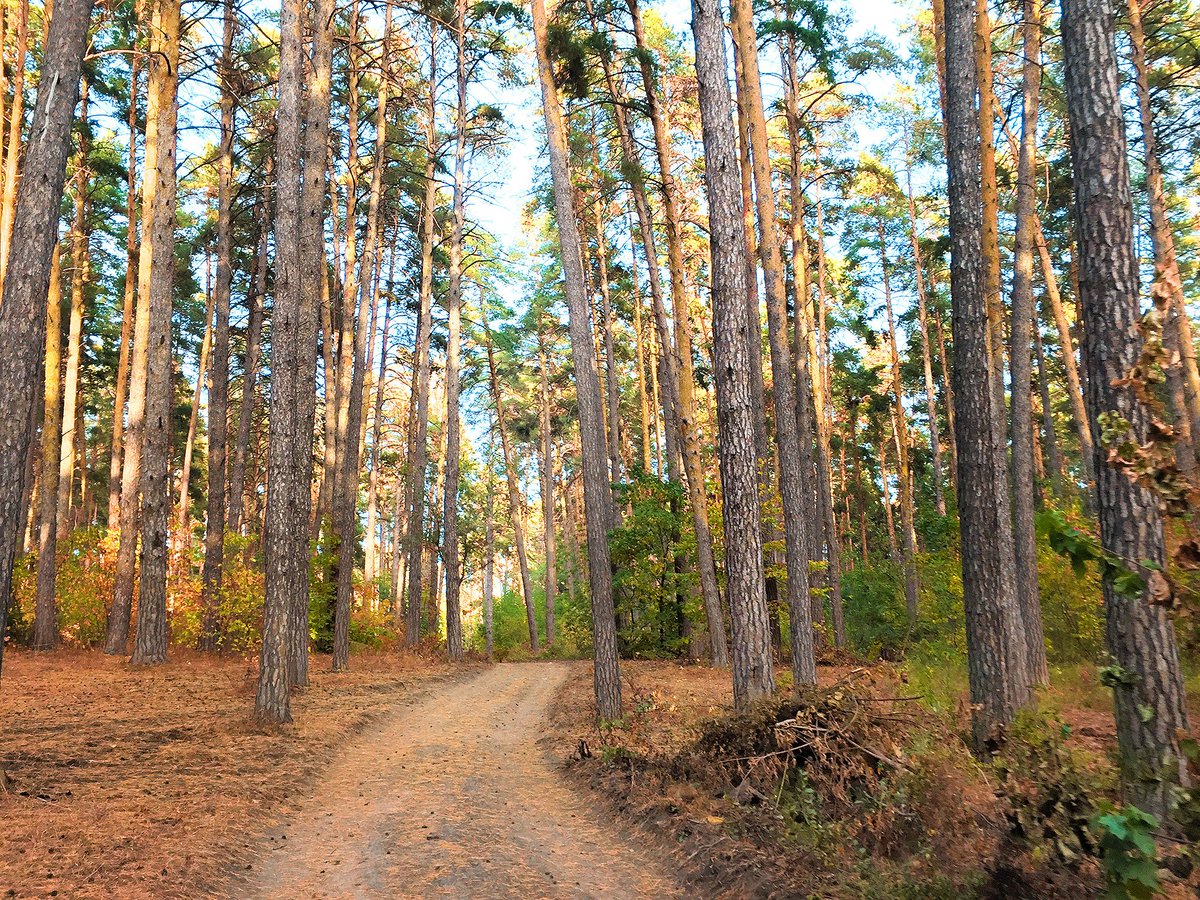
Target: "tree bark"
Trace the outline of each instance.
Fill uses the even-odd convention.
[[[88,97],[89,93],[88,81],[85,76],[81,81],[79,107],[82,124],[75,177],[74,220],[70,237],[72,257],[71,301],[67,347],[67,357],[62,390],[61,438],[58,461],[58,499],[56,511],[57,538],[64,541],[71,531],[73,495],[72,491],[76,457],[82,437],[76,427],[76,420],[82,412],[80,392],[80,373],[85,305],[85,287],[88,281],[90,230],[88,224],[88,164],[89,142],[87,136]]]
[[[1036,475],[1034,469],[1034,431],[1032,405],[1033,248],[1037,185],[1036,165],[1037,129],[1041,75],[1041,35],[1044,17],[1042,0],[1023,0],[1022,133],[1017,169],[1016,224],[1010,328],[1011,429],[1014,533],[1015,588],[1027,645],[1027,669],[1035,684],[1046,684],[1049,677],[1043,633],[1037,563],[1037,544],[1034,521],[1036,502]]]
[[[110,461],[107,523],[110,530],[119,521],[122,478],[122,462],[125,432],[125,408],[127,399],[130,363],[130,345],[134,326],[138,260],[137,159],[137,119],[139,70],[137,52],[130,56],[130,89],[128,123],[129,132],[126,213],[127,218],[126,241],[126,270],[124,285],[118,361],[114,394],[113,428]]]
[[[294,568],[306,562],[307,518],[300,519],[292,501],[303,470],[298,466],[297,445],[302,266],[300,231],[300,210],[303,186],[301,157],[304,49],[302,0],[283,0],[280,17],[280,42],[276,136],[275,289],[272,317],[271,383],[264,548],[265,599],[259,675],[254,714],[258,721],[276,725],[290,722],[289,625]]]
[[[295,565],[289,570],[291,603],[288,624],[290,685],[307,686],[308,682],[309,613],[310,609],[308,547],[304,524],[311,521],[316,393],[314,389],[317,366],[318,307],[328,284],[329,267],[326,252],[326,234],[329,144],[334,4],[333,0],[316,0],[310,10],[311,54],[303,107],[303,140],[301,147],[303,174],[300,202],[300,261],[302,273],[298,326],[297,383],[297,414],[294,468],[298,476],[290,484],[297,531],[288,537],[290,552],[295,554]]]
[[[118,519],[119,539],[114,578],[114,591],[107,622],[105,652],[114,655],[126,653],[132,608],[143,475],[151,336],[151,310],[150,295],[153,236],[153,211],[161,180],[159,157],[164,150],[158,134],[166,122],[157,114],[162,101],[161,83],[163,59],[156,70],[152,64],[148,69],[146,126],[141,198],[142,235],[138,250],[138,280],[128,399],[128,423],[126,428]],[[161,45],[161,35],[152,29],[151,48]]]
[[[41,438],[41,481],[38,492],[39,506],[35,615],[31,645],[34,650],[52,650],[59,644],[58,612],[55,590],[56,573],[57,531],[55,517],[58,501],[57,495],[59,438],[62,414],[61,345],[62,339],[61,254],[56,251],[52,256],[47,303],[44,374],[44,413]]]
[[[20,181],[19,163],[22,149],[21,134],[24,121],[24,90],[29,39],[28,30],[29,0],[19,0],[17,8],[18,20],[14,43],[16,50],[16,66],[12,81],[13,98],[4,164],[4,188],[2,202],[0,206],[0,282],[5,281],[15,234],[15,213]]]
[[[744,95],[743,103],[749,140],[759,228],[759,248],[766,294],[779,472],[779,487],[783,509],[793,681],[796,688],[816,681],[808,571],[811,541],[807,534],[807,524],[815,518],[814,495],[805,488],[803,457],[800,442],[795,374],[787,330],[787,303],[782,256],[771,177],[752,8],[749,0],[732,0],[734,42],[739,49],[740,68],[739,93]]]
[[[545,564],[545,579],[544,584],[546,640],[547,647],[553,647],[556,635],[556,608],[558,581],[555,515],[551,404],[548,371],[548,363],[543,337],[539,329],[538,340],[540,379],[541,486],[543,513],[543,537]]]
[[[154,664],[166,661],[168,634],[166,583],[168,562],[171,501],[170,480],[171,413],[173,409],[171,331],[175,266],[176,171],[178,66],[180,53],[180,0],[155,0],[152,16],[152,58],[148,79],[147,116],[157,118],[154,139],[157,145],[154,189],[142,192],[153,200],[143,207],[143,221],[149,222],[148,256],[143,256],[139,272],[139,293],[147,298],[149,307],[149,367],[146,382],[141,544],[136,637],[131,661],[136,664]]]
[[[951,241],[951,285],[955,357],[953,386],[959,405],[956,422],[964,600],[974,738],[977,749],[986,750],[1031,695],[1011,568],[1011,517],[1008,504],[1003,419],[996,416],[984,245],[984,209],[981,188],[980,118],[976,105],[979,85],[975,57],[974,0],[949,0],[945,3],[947,79],[946,124]]]
[[[731,117],[732,101],[728,82],[723,20],[717,0],[692,0],[693,30],[703,142],[706,162],[704,176],[709,209],[713,318],[713,363],[717,397],[718,447],[724,502],[726,583],[732,624],[732,668],[735,707],[743,710],[756,700],[772,693],[775,686],[768,613],[765,598],[758,486],[758,446],[751,360],[761,347],[757,319],[748,308],[748,274],[747,237],[742,213],[735,130]]]
[[[565,120],[554,80],[549,48],[547,7],[544,0],[533,0],[532,13],[544,114],[547,131],[556,216],[569,318],[570,339],[575,373],[585,499],[585,510],[593,618],[594,678],[597,717],[605,721],[621,717],[621,691],[608,530],[613,519],[611,489],[607,477],[607,455],[602,404],[586,294],[578,226],[573,207],[573,191]]]
[[[462,285],[465,217],[467,114],[467,0],[455,0],[456,83],[457,93],[452,221],[449,270],[448,312],[449,316],[445,374],[446,408],[446,436],[445,483],[443,498],[443,567],[445,571],[447,652],[450,660],[463,659],[463,637],[460,592],[461,581],[458,524],[458,499],[460,475],[460,392]]]
[[[410,484],[409,489],[408,574],[406,624],[406,645],[415,648],[420,642],[422,585],[422,556],[424,540],[424,514],[428,460],[427,435],[431,357],[430,345],[433,266],[433,248],[436,226],[435,213],[437,186],[435,178],[436,156],[436,92],[430,88],[426,142],[425,188],[421,214],[421,265],[419,307],[415,354],[416,358],[414,418],[415,429],[409,470]],[[431,23],[430,44],[430,85],[437,83],[436,28]]]
[[[59,0],[44,45],[40,80],[30,138],[26,147],[24,177],[15,191],[12,254],[23,264],[4,273],[0,314],[0,331],[11,344],[0,356],[0,394],[14,411],[33,410],[38,392],[38,351],[44,347],[48,288],[54,250],[57,239],[58,210],[64,184],[66,163],[92,6],[91,0]],[[25,521],[21,510],[30,476],[31,440],[34,421],[32,415],[0,416],[0,660],[2,664],[8,605],[12,593],[15,553]]]
[[[1136,386],[1122,382],[1138,363],[1142,342],[1139,332],[1138,269],[1133,253],[1133,217],[1114,33],[1115,5],[1111,0],[1064,0],[1062,21],[1065,88],[1070,126],[1078,245],[1080,298],[1087,372],[1087,401],[1094,433],[1102,433],[1105,417],[1120,417],[1110,425],[1126,432],[1118,438],[1143,444],[1149,437],[1150,413],[1137,397]],[[1121,595],[1108,575],[1104,583],[1108,645],[1119,673],[1114,689],[1119,757],[1126,791],[1136,806],[1161,818],[1169,818],[1173,785],[1189,786],[1189,773],[1179,742],[1190,730],[1173,628],[1167,612],[1144,587],[1136,597]],[[1097,495],[1102,547],[1142,575],[1150,585],[1163,577],[1147,567],[1166,563],[1162,517],[1155,494],[1108,462],[1108,447],[1096,448]]]
[[[388,90],[387,43],[391,21],[389,6],[384,35],[384,58],[377,96],[375,157],[373,162],[364,245],[357,278],[357,311],[354,304],[354,293],[348,289],[344,297],[342,338],[339,353],[339,379],[337,433],[339,471],[334,493],[334,516],[338,547],[337,588],[334,620],[333,671],[345,671],[349,664],[349,625],[354,596],[353,578],[357,523],[357,504],[360,482],[364,385],[368,368],[367,347],[374,339],[371,309],[374,301],[375,273],[379,258],[380,207],[386,158],[386,137]],[[347,256],[347,271],[354,261]]]
[[[223,566],[227,509],[226,496],[226,477],[228,434],[228,386],[233,237],[232,207],[233,191],[233,148],[235,117],[233,86],[233,43],[236,24],[233,0],[225,0],[220,75],[221,144],[218,165],[217,266],[214,299],[215,310],[209,380],[209,412],[208,481],[201,603],[204,611],[199,649],[210,650],[218,645],[217,613]]]
[[[270,228],[269,205],[271,165],[268,161],[261,194],[256,202],[256,217],[259,227],[259,240],[254,278],[247,297],[248,313],[240,408],[238,414],[238,426],[229,481],[228,527],[231,533],[239,534],[242,528],[245,503],[247,457],[257,395],[261,341],[268,270],[267,251]]]

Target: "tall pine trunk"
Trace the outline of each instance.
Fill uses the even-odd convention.
[[[573,208],[573,191],[565,120],[554,79],[548,39],[548,20],[545,0],[533,0],[532,10],[544,115],[546,122],[557,225],[569,319],[570,338],[575,376],[581,443],[585,511],[593,617],[594,680],[597,718],[611,720],[621,715],[621,690],[608,530],[613,520],[612,496],[607,474],[607,453],[603,410],[586,293],[578,225]]]
[[[1017,170],[1016,227],[1011,309],[1010,350],[1012,467],[1016,597],[1020,608],[1027,645],[1027,668],[1035,683],[1046,683],[1048,676],[1037,569],[1037,544],[1035,531],[1036,479],[1034,464],[1034,430],[1032,405],[1033,237],[1037,187],[1036,162],[1037,128],[1041,75],[1041,31],[1044,19],[1042,0],[1024,0],[1023,46],[1022,133]]]
[[[453,199],[449,275],[448,313],[449,317],[445,373],[446,407],[446,448],[443,511],[444,534],[442,555],[446,586],[446,618],[447,650],[450,660],[461,660],[463,656],[463,635],[460,596],[461,577],[458,526],[458,498],[460,474],[460,387],[463,251],[465,220],[467,109],[467,0],[455,0],[456,83],[457,93]]]
[[[233,238],[232,206],[233,192],[233,148],[235,117],[232,58],[235,23],[233,0],[225,0],[223,15],[222,57],[219,72],[221,84],[221,140],[218,166],[217,267],[214,291],[214,315],[209,382],[209,414],[208,479],[205,532],[205,552],[202,570],[202,599],[203,615],[200,648],[210,650],[216,647],[219,639],[216,614],[224,560],[224,542],[227,516],[226,475],[228,452],[228,385]]]
[[[1138,269],[1133,253],[1133,215],[1114,35],[1115,8],[1111,0],[1064,0],[1062,21],[1065,88],[1070,126],[1080,269],[1079,282],[1087,382],[1087,400],[1094,433],[1101,433],[1104,417],[1120,417],[1109,424],[1124,431],[1116,440],[1148,441],[1151,415],[1137,395],[1138,386],[1124,381],[1139,361],[1142,344],[1139,328]],[[1166,564],[1163,525],[1156,494],[1108,462],[1108,447],[1096,448],[1097,498],[1102,544],[1105,551],[1136,566],[1146,585],[1133,597],[1119,591],[1110,573],[1104,579],[1108,647],[1121,674],[1113,688],[1121,770],[1127,793],[1138,807],[1161,818],[1169,816],[1174,784],[1189,785],[1189,773],[1179,742],[1190,730],[1173,626],[1166,609],[1154,600],[1156,584],[1164,581],[1156,567]]]
[[[779,472],[779,488],[783,510],[792,668],[795,687],[816,682],[808,572],[811,541],[807,535],[807,526],[816,516],[814,497],[804,479],[805,468],[800,442],[795,372],[788,338],[785,278],[774,199],[752,10],[750,0],[732,0],[734,42],[738,48],[740,64],[739,93],[743,95],[759,229],[759,248],[766,294]]]
[[[980,93],[975,59],[974,0],[947,0],[945,7],[946,61],[946,122],[951,249],[951,287],[955,357],[953,384],[957,400],[958,490],[962,540],[962,564],[970,694],[975,746],[986,751],[1031,695],[1019,609],[1015,598],[1011,562],[1011,520],[1008,505],[1004,422],[995,409],[986,268],[984,253],[984,204],[981,189],[980,118],[976,105]]]
[[[718,448],[724,503],[726,580],[732,627],[732,667],[735,708],[742,709],[774,691],[774,672],[764,580],[758,486],[759,449],[751,359],[761,351],[757,316],[749,310],[747,238],[743,216],[734,123],[731,118],[732,98],[729,89],[723,19],[717,0],[692,0],[692,25],[706,166],[704,176],[709,208],[713,319],[713,358],[717,400]]]
[[[146,388],[142,489],[141,546],[136,637],[132,657],[133,663],[152,664],[167,660],[167,578],[171,505],[170,474],[170,440],[173,403],[171,333],[175,264],[176,172],[178,67],[181,37],[179,0],[156,0],[152,15],[152,54],[148,82],[148,116],[157,118],[154,139],[157,143],[155,184],[150,205],[144,207],[142,220],[149,224],[146,245],[151,249],[139,270],[139,294],[144,285],[149,307],[149,365]]]
[[[30,138],[25,150],[24,176],[15,191],[12,252],[23,264],[6,271],[3,278],[3,301],[0,305],[0,331],[11,344],[0,356],[0,394],[13,410],[33,410],[39,383],[39,354],[44,350],[48,288],[58,229],[58,216],[92,3],[88,0],[58,0],[42,57],[41,76]],[[17,546],[25,522],[21,512],[28,482],[33,416],[21,414],[0,417],[0,599],[0,659],[1,665],[8,607],[13,585],[13,568]]]

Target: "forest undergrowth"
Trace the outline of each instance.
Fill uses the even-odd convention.
[[[840,655],[818,668],[819,687],[795,697],[778,697],[741,716],[733,716],[727,680],[720,671],[672,662],[630,662],[623,669],[633,711],[620,721],[595,725],[590,704],[591,670],[580,665],[562,691],[555,726],[557,746],[571,749],[569,771],[578,782],[606,799],[618,814],[687,859],[684,878],[704,895],[902,898],[1151,896],[1109,879],[1113,864],[1136,862],[1136,848],[1116,863],[1103,854],[1102,843],[1126,822],[1118,805],[1114,721],[1092,668],[1059,667],[1036,708],[1017,721],[1005,746],[989,761],[971,754],[969,712],[959,674],[906,664],[854,665]],[[1167,845],[1152,876],[1162,897],[1194,897],[1200,882],[1184,857]],[[913,683],[943,685],[939,705],[932,705]]]

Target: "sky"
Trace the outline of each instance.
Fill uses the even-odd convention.
[[[535,82],[521,88],[500,89],[493,85],[481,85],[476,91],[476,100],[496,103],[502,107],[510,125],[512,141],[502,167],[507,176],[495,186],[492,196],[483,195],[472,204],[471,215],[484,227],[496,236],[511,236],[530,197],[538,165],[542,165],[544,141],[540,127],[541,101],[539,88]],[[899,39],[902,24],[911,18],[914,4],[905,0],[832,0],[833,9],[848,11],[853,19],[848,37],[854,38],[873,30],[892,40]],[[666,23],[684,38],[684,47],[691,48],[691,6],[689,0],[666,0],[646,5],[658,13]],[[860,142],[864,150],[878,139],[878,133],[865,126],[860,133]],[[770,92],[769,55],[763,55],[764,89]],[[891,85],[877,78],[877,83],[869,86],[871,90],[886,94]],[[531,47],[527,49],[526,66],[531,78],[535,73]]]

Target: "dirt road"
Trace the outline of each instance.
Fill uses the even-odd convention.
[[[548,706],[568,674],[569,663],[498,664],[467,680],[435,689],[424,701],[382,721],[355,740],[324,775],[315,794],[294,819],[273,831],[249,893],[263,897],[656,897],[678,895],[681,890],[658,855],[634,846],[619,826],[563,780],[554,760],[538,745]]]

